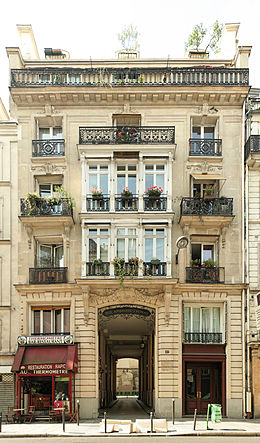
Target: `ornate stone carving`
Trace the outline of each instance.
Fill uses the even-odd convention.
[[[163,303],[164,293],[160,291],[156,290],[129,288],[122,289],[121,288],[119,289],[90,290],[90,296],[91,302],[97,306],[109,304],[113,304],[130,303],[138,303],[144,305],[155,306]]]
[[[28,237],[28,244],[30,250],[32,245],[32,240],[33,230],[31,226],[27,225],[25,225],[26,232]]]
[[[89,293],[88,288],[86,288],[84,293],[82,293],[82,297],[84,310],[84,319],[86,327],[88,325],[89,315]]]
[[[218,111],[214,106],[210,106],[206,101],[202,106],[196,108],[196,113],[201,115],[204,116],[213,115],[217,113]],[[203,125],[203,122],[202,123]]]
[[[50,175],[55,174],[55,175],[59,174],[63,174],[66,167],[65,165],[58,165],[51,162],[45,162],[47,163],[36,165],[32,165],[31,167],[31,171],[34,172],[39,175],[46,175],[44,174]]]
[[[206,161],[202,161],[198,163],[193,163],[187,162],[186,167],[187,170],[190,170],[190,173],[194,173],[197,172],[201,173],[216,172],[221,171],[223,168],[221,164],[211,164],[210,162]]]

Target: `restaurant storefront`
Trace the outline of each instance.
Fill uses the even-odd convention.
[[[45,415],[52,408],[56,406],[64,407],[70,412],[75,411],[75,385],[74,380],[77,369],[77,345],[73,343],[73,337],[70,335],[65,336],[59,335],[51,336],[36,336],[18,337],[18,349],[15,355],[13,364],[12,371],[16,373],[16,407],[28,410],[29,406],[34,406],[36,415]]]

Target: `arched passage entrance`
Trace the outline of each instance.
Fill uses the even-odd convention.
[[[117,398],[117,360],[124,358],[138,359],[138,391],[136,391],[139,399],[143,401],[148,407],[153,408],[154,377],[154,338],[155,310],[149,307],[132,304],[123,304],[106,307],[102,307],[98,311],[99,327],[99,406],[101,409],[106,408]],[[127,381],[127,376],[124,380]]]

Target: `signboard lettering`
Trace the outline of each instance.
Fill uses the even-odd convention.
[[[50,335],[38,336],[34,335],[36,336],[19,336],[18,339],[18,343],[20,346],[33,345],[46,345],[44,344],[53,345],[58,345],[56,344],[63,345],[68,345],[73,344],[73,335]]]

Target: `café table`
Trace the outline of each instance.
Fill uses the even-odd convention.
[[[15,408],[17,409],[13,409],[13,411],[16,415],[15,422],[20,423],[22,423],[22,419],[21,414],[22,416],[22,411],[26,410],[23,408]]]
[[[60,420],[61,422],[62,420],[62,413],[66,408],[61,407],[59,408],[53,408],[53,411],[57,412],[57,416]]]

